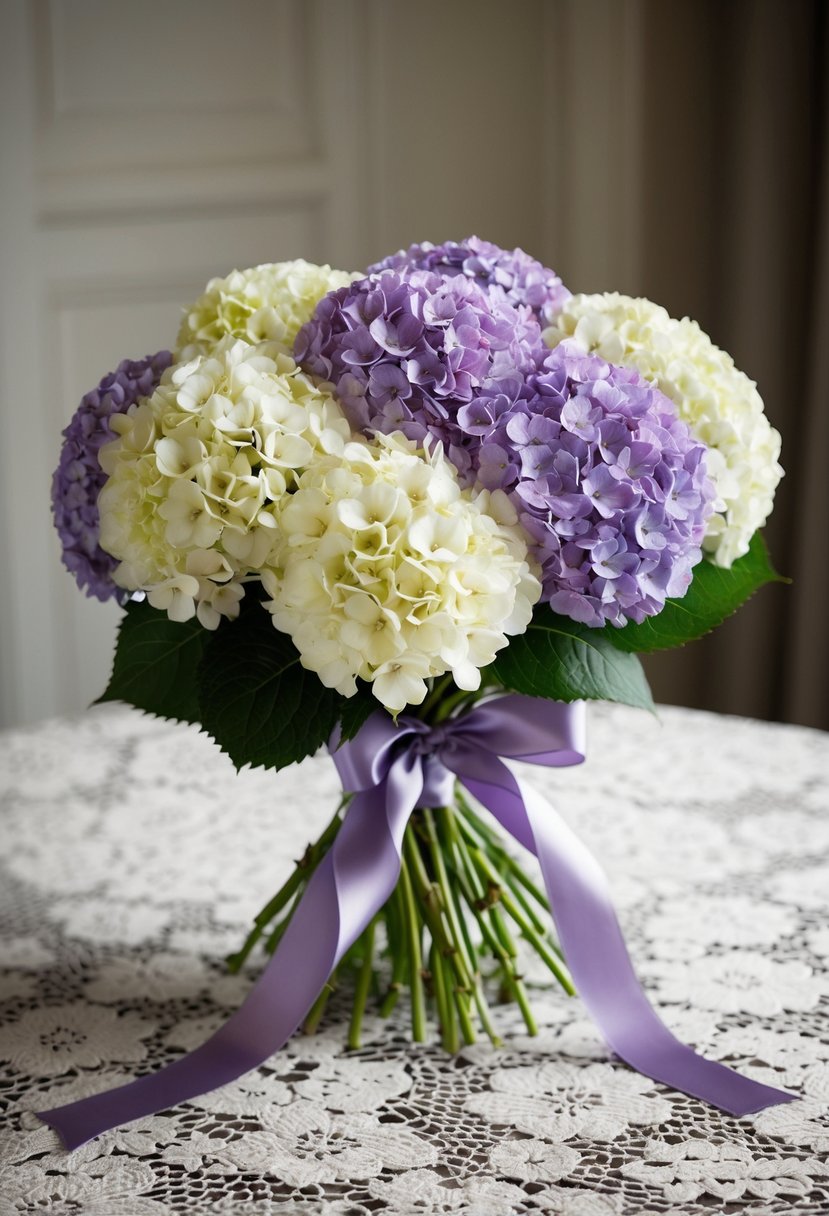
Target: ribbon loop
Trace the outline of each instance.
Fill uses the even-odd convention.
[[[675,1038],[655,1013],[637,981],[599,864],[544,798],[520,782],[505,762],[506,758],[551,767],[579,764],[585,759],[585,708],[509,694],[487,702],[434,728],[416,718],[402,717],[397,725],[384,713],[373,714],[352,741],[332,741],[332,755],[345,790],[354,794],[332,847],[319,864],[273,956],[239,1010],[200,1048],[156,1073],[107,1092],[39,1114],[72,1149],[101,1132],[203,1094],[264,1063],[299,1027],[340,959],[392,893],[399,874],[405,828],[412,811],[419,806],[439,807],[452,803],[455,777],[493,814],[507,832],[538,857],[567,964],[580,995],[614,1052],[642,1073],[739,1116],[794,1099],[794,1095],[761,1084],[701,1056]]]

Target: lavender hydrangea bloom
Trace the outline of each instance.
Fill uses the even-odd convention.
[[[443,443],[448,456],[468,482],[476,480],[479,425],[490,426],[489,417],[477,419],[477,400],[485,397],[491,412],[508,406],[546,351],[541,343],[540,326],[528,308],[516,309],[502,296],[490,294],[462,275],[446,278],[428,271],[415,271],[402,275],[390,270],[359,280],[322,298],[311,321],[299,331],[293,352],[305,372],[331,382],[353,429],[367,433],[400,431],[420,444],[430,435]]]
[[[490,428],[480,433],[481,448],[477,458],[479,482],[490,489],[502,489],[511,495],[542,571],[543,597],[556,612],[593,627],[639,622],[661,610],[667,597],[682,597],[690,583],[692,567],[699,561],[706,522],[713,510],[714,488],[706,473],[704,444],[694,440],[669,399],[635,372],[569,350],[566,342],[541,362],[509,406],[501,409]]]
[[[99,532],[98,495],[106,480],[98,461],[99,449],[114,437],[109,425],[111,415],[124,413],[137,401],[153,392],[173,357],[168,350],[136,361],[123,360],[115,371],[104,377],[96,388],[84,396],[70,423],[63,432],[64,439],[59,462],[52,479],[52,508],[54,520],[61,541],[63,563],[86,593],[102,602],[125,593],[113,583],[111,575],[118,563],[98,544]]]
[[[463,275],[485,288],[500,291],[513,306],[529,306],[543,325],[552,325],[554,316],[572,295],[555,273],[519,248],[509,251],[472,235],[457,242],[450,241],[436,247],[429,242],[415,244],[388,257],[370,267],[369,274],[391,269],[404,273],[414,270],[428,270],[446,277]]]
[[[429,436],[439,440],[466,483],[509,493],[542,571],[543,598],[557,613],[594,627],[639,622],[661,610],[667,597],[681,596],[688,587],[716,492],[706,473],[704,444],[694,440],[669,399],[632,369],[621,368],[562,344],[551,353],[538,347],[538,325],[527,308],[514,308],[501,294],[485,291],[465,276],[442,277],[427,270],[385,271],[327,295],[296,339],[295,356],[307,372],[332,383],[353,428],[368,434],[400,430],[420,444]]]

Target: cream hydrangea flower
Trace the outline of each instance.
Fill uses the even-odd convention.
[[[211,353],[170,367],[153,394],[110,423],[118,438],[100,450],[100,464],[109,477],[99,497],[101,547],[120,561],[112,578],[129,591],[146,591],[149,602],[179,622],[196,615],[205,628],[215,629],[222,617],[237,617],[245,578],[261,570],[278,538],[277,523],[279,503],[311,461],[340,454],[351,433],[335,399],[315,384],[273,343],[256,344],[226,337]]]
[[[235,270],[225,278],[214,278],[208,283],[205,291],[184,315],[177,339],[177,359],[186,360],[200,354],[207,354],[228,334],[254,344],[264,341],[276,342],[283,354],[291,354],[296,333],[310,319],[319,300],[330,291],[349,284],[358,274],[334,270],[328,265],[319,266],[301,259],[292,261],[260,265],[243,271]]]
[[[399,433],[347,445],[341,458],[315,463],[300,476],[296,491],[282,502],[279,519],[282,542],[277,565],[261,572],[275,626],[292,637],[305,666],[346,697],[356,693],[356,678],[371,682],[375,697],[394,714],[425,699],[427,679],[451,671],[459,688],[478,689],[481,668],[492,661],[509,636],[525,631],[542,588],[529,567],[515,512],[504,493],[474,495],[460,489],[456,473],[439,446],[425,454]]]
[[[763,403],[754,382],[736,368],[730,356],[715,345],[694,320],[671,318],[664,308],[646,299],[609,293],[571,296],[542,337],[551,348],[568,339],[585,351],[596,352],[609,362],[634,368],[672,399],[695,437],[708,446],[707,469],[720,498],[708,523],[703,549],[716,564],[727,568],[748,550],[750,539],[771,513],[774,493],[783,471],[778,462],[782,440],[763,413]]]

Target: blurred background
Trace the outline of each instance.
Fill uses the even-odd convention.
[[[0,51],[0,331],[2,374],[0,462],[0,724],[13,725],[84,707],[104,689],[119,610],[82,597],[61,565],[49,513],[49,485],[64,427],[82,394],[121,360],[171,345],[182,309],[215,273],[298,256],[352,270],[413,241],[478,236],[526,250],[558,271],[572,291],[616,290],[653,297],[675,316],[692,315],[758,384],[772,422],[783,433],[784,478],[767,536],[777,566],[793,583],[767,588],[714,636],[647,663],[655,694],[661,701],[829,727],[829,517],[824,460],[829,457],[829,242],[828,5],[815,0],[448,0],[141,0],[3,0]]]

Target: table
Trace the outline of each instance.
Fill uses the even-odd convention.
[[[332,764],[322,755],[284,773],[236,772],[206,735],[116,706],[100,706],[84,715],[0,735],[0,1104],[9,1116],[0,1137],[0,1216],[40,1212],[131,1216],[197,1213],[490,1216],[542,1212],[573,1216],[625,1216],[647,1212],[829,1213],[829,813],[829,735],[666,707],[658,717],[610,705],[591,708],[590,760],[579,769],[525,772],[556,804],[605,864],[636,967],[669,1025],[686,1041],[749,1074],[801,1094],[802,1099],[738,1121],[648,1080],[611,1058],[577,1000],[541,987],[534,994],[542,1032],[531,1040],[511,1007],[496,1010],[507,1041],[501,1051],[477,1043],[456,1057],[407,1043],[405,1009],[386,1022],[369,1016],[361,1052],[345,1051],[344,1007],[334,1005],[318,1036],[296,1038],[258,1072],[192,1103],[108,1134],[69,1156],[32,1111],[106,1088],[191,1050],[239,1004],[258,967],[230,977],[222,961],[330,813],[338,790]]]

